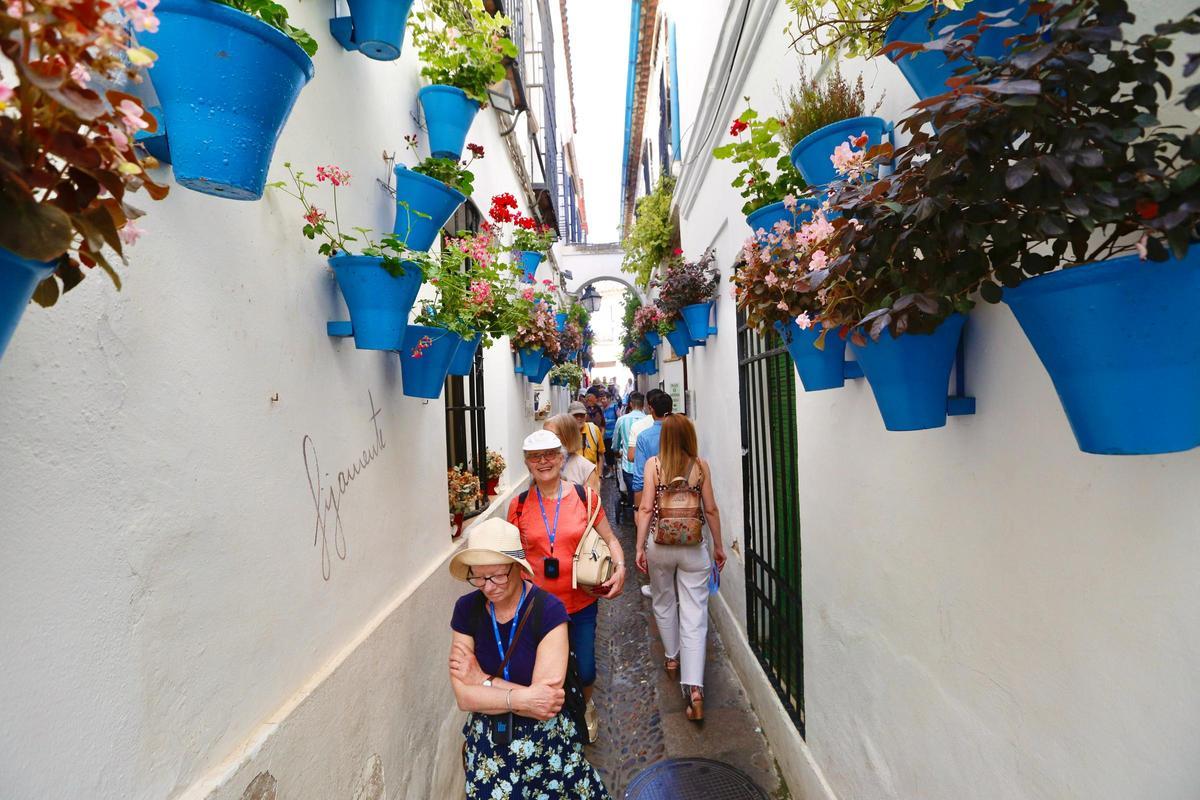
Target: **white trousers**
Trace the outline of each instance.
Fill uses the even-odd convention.
[[[708,622],[708,581],[711,564],[707,543],[691,546],[656,545],[651,539],[646,546],[654,615],[667,657],[680,660],[680,683],[686,685],[703,686]]]

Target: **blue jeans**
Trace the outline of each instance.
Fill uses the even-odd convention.
[[[568,630],[570,649],[575,654],[582,684],[589,687],[595,682],[596,676],[595,649],[595,637],[599,604],[598,601],[569,616]]]

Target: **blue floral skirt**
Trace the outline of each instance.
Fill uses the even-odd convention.
[[[584,757],[582,746],[574,742],[574,725],[563,713],[546,722],[520,720],[515,727],[512,742],[506,745],[495,744],[492,740],[490,724],[485,715],[471,714],[463,730],[465,738],[464,761],[467,800],[612,800],[597,772]]]

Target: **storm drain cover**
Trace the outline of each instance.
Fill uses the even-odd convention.
[[[625,795],[625,800],[769,800],[767,794],[754,783],[746,774],[728,764],[707,759],[690,758],[664,760],[648,768],[635,777],[630,784]]]

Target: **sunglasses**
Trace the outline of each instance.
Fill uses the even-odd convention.
[[[551,462],[558,458],[560,454],[560,450],[549,450],[551,451],[529,452],[525,454],[527,460],[531,462]]]

